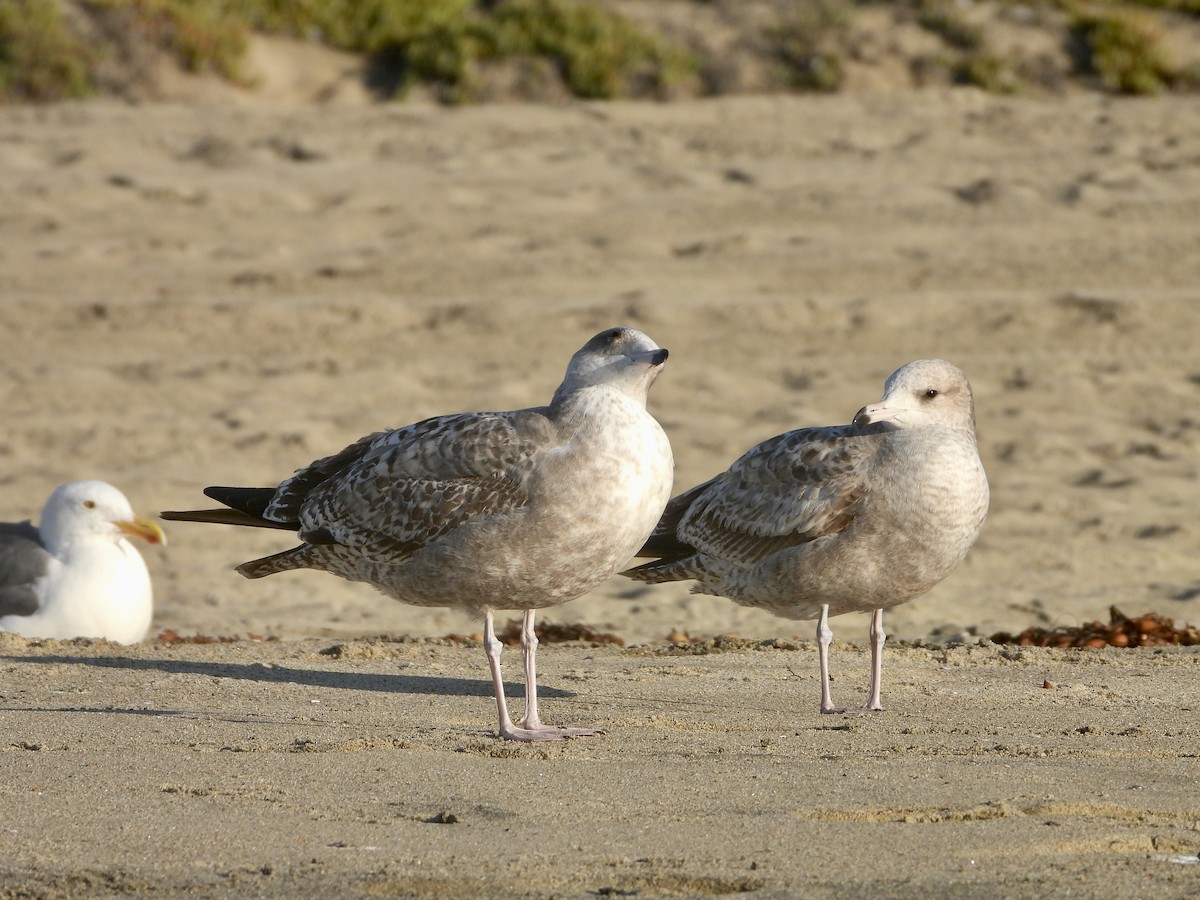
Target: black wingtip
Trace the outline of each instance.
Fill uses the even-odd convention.
[[[159,512],[160,518],[170,521],[176,521],[220,524],[294,531],[295,524],[273,522],[240,510],[227,508],[205,510],[168,510]]]
[[[208,486],[203,491],[206,496],[231,508],[245,513],[249,515],[261,518],[270,504],[278,489],[269,487],[248,487]]]

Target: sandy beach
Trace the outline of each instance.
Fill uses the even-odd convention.
[[[198,505],[205,484],[269,484],[369,432],[449,411],[526,407],[548,400],[572,351],[601,327],[634,324],[672,352],[649,402],[675,446],[677,491],[715,474],[752,444],[792,427],[847,422],[904,361],[943,356],[971,377],[993,505],[982,538],[960,570],[926,596],[887,615],[883,715],[818,716],[812,622],[788,622],[674,585],[651,588],[618,578],[543,617],[619,634],[626,645],[543,644],[547,721],[602,726],[607,734],[544,748],[498,742],[477,622],[453,611],[413,609],[316,572],[245,582],[232,566],[287,546],[280,536],[170,523],[168,547],[144,550],[157,589],[154,634],[241,636],[226,644],[45,642],[0,636],[0,753],[6,849],[0,896],[716,896],[1193,896],[1200,891],[1200,781],[1195,649],[1056,651],[978,643],[997,631],[1107,619],[1109,606],[1200,621],[1197,531],[1200,370],[1200,110],[1190,98],[1117,99],[1082,94],[1037,100],[948,91],[545,106],[313,105],[272,96],[140,105],[100,102],[0,109],[0,302],[3,519],[33,518],[55,484],[88,476],[116,483],[142,514]],[[835,694],[854,703],[866,688],[866,616],[835,618]],[[711,640],[686,649],[665,641],[673,631]]]
[[[889,712],[867,716],[821,716],[816,710],[815,650],[807,645],[726,641],[685,651],[660,643],[634,649],[544,644],[544,714],[550,721],[603,727],[607,734],[553,745],[518,745],[494,739],[493,706],[481,649],[433,642],[301,641],[124,648],[85,642],[35,645],[3,638],[6,833],[5,896],[159,895],[480,897],[713,896],[916,897],[1195,896],[1200,828],[1195,652],[1026,650],[994,647],[891,647],[885,671]],[[834,659],[839,694],[865,691],[865,654],[842,651]]]

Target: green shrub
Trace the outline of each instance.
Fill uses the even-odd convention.
[[[695,68],[689,57],[598,4],[569,0],[347,0],[245,0],[241,3],[226,0],[226,6],[237,6],[253,28],[319,41],[345,51],[365,53],[395,63],[400,69],[401,90],[415,82],[432,83],[444,100],[471,100],[480,65],[489,61],[525,56],[550,59],[572,92],[581,97],[608,98],[627,95],[637,87],[663,88],[689,75]]]
[[[1200,0],[1129,0],[1129,5],[1143,7],[1149,9],[1200,15]]]
[[[1011,94],[1019,92],[1024,86],[1023,80],[1012,62],[1006,58],[984,53],[970,55],[961,61],[955,71],[956,80],[968,84],[974,85],[990,93]]]
[[[781,23],[767,30],[767,38],[772,46],[774,55],[783,67],[785,80],[790,86],[803,90],[831,92],[841,87],[844,75],[842,59],[845,53],[845,44],[852,19],[852,7],[846,0],[801,0],[794,4]]]
[[[1080,15],[1075,19],[1072,30],[1083,70],[1098,76],[1107,89],[1130,94],[1150,94],[1159,92],[1173,83],[1177,75],[1162,46],[1160,36],[1149,19],[1127,13],[1114,12],[1100,15]]]
[[[247,84],[242,64],[251,31],[285,34],[372,57],[372,69],[388,73],[379,80],[402,92],[415,83],[429,84],[443,101],[462,102],[473,98],[480,68],[489,62],[522,57],[548,59],[571,91],[580,97],[605,98],[659,92],[694,74],[697,66],[689,55],[599,4],[575,0],[168,0],[84,0],[83,9],[105,24],[101,30],[118,36],[112,44],[127,42],[162,47],[191,72],[211,71],[234,83]],[[65,27],[54,0],[0,0],[0,95],[42,100],[85,94],[91,90],[90,70],[96,59]]]
[[[500,86],[524,77],[536,93],[556,93],[558,81],[577,97],[600,98],[670,94],[696,78],[701,64],[697,56],[621,15],[618,0],[0,0],[0,100],[53,100],[86,95],[105,85],[120,91],[122,67],[138,72],[147,47],[171,54],[190,72],[211,72],[238,84],[248,83],[242,68],[250,33],[287,34],[367,57],[366,79],[379,94],[402,94],[416,83],[426,85],[444,102],[467,102],[482,96],[485,77]],[[1168,56],[1155,23],[1200,14],[1200,0],[1026,0],[1038,27],[1064,34],[1076,61],[1075,74],[1090,76],[1107,89],[1140,95],[1164,89],[1200,91],[1200,65],[1178,66]],[[865,0],[773,0],[732,21],[751,31],[737,46],[775,69],[768,81],[776,87],[833,92],[842,86],[846,62],[856,54],[852,24]],[[999,57],[988,48],[985,29],[967,22],[953,0],[899,0],[900,16],[940,36],[944,45],[937,54],[913,60],[914,71],[923,66],[934,80],[974,84],[993,92],[1011,92],[1045,82],[1022,56]],[[90,18],[85,40],[70,30]],[[722,0],[732,14],[739,0]],[[69,5],[74,14],[64,18],[59,9]]]
[[[983,49],[985,38],[983,29],[965,21],[955,8],[951,0],[924,0],[919,5],[917,16],[918,24],[942,38],[950,46],[961,51],[979,51]]]
[[[82,97],[92,93],[94,89],[90,75],[94,55],[88,46],[68,32],[54,0],[11,0],[0,5],[0,99],[23,101],[50,101]]]
[[[628,95],[638,83],[659,91],[695,72],[694,62],[685,53],[666,44],[625,19],[596,5],[566,0],[512,0],[497,5],[489,35],[492,55],[501,58],[516,56],[542,56],[553,61],[573,93],[581,97],[605,99]]]

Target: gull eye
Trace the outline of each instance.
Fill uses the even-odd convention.
[[[622,329],[614,329],[605,334],[605,342],[611,345],[616,342],[621,337],[622,333]]]
[[[939,391],[937,389],[929,388],[924,393],[922,399],[927,401],[935,398],[939,395]]]
[[[86,500],[82,502],[82,506],[87,509],[93,509],[96,505],[95,501],[91,500]]]

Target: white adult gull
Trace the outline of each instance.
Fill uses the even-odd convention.
[[[152,544],[165,544],[165,536],[158,525],[135,515],[126,497],[118,489],[102,481],[87,480],[68,483],[58,487],[44,504],[38,527],[28,521],[0,524],[0,630],[30,637],[66,639],[78,637],[102,638],[125,644],[135,643],[145,638],[153,612],[151,581],[143,559],[126,537],[136,537]]]
[[[366,436],[335,455],[318,460],[273,488],[209,487],[204,492],[228,509],[164,512],[163,518],[276,528],[297,532],[300,546],[237,566],[242,575],[252,578],[308,567],[372,585],[388,596],[416,606],[461,608],[484,617],[484,643],[493,683],[502,739],[529,741],[597,733],[591,730],[553,727],[540,721],[536,691],[534,611],[573,600],[619,571],[649,537],[670,495],[674,464],[667,436],[646,409],[647,391],[665,364],[668,353],[637,329],[616,327],[599,333],[575,353],[549,405],[516,411],[451,414]],[[513,724],[506,705],[492,611],[499,609],[524,609],[523,638],[527,706],[520,724]]]
[[[827,653],[832,639],[828,616],[872,609],[870,687],[865,710],[880,711],[884,610],[911,600],[943,580],[962,561],[980,532],[988,508],[989,486],[977,450],[973,399],[969,382],[958,368],[943,360],[919,360],[903,366],[888,378],[881,401],[862,408],[850,425],[799,429],[776,436],[752,448],[720,475],[671,499],[657,528],[639,555],[657,558],[623,574],[650,583],[695,579],[693,592],[717,595],[791,619],[817,619],[822,713],[845,712],[832,704]]]

